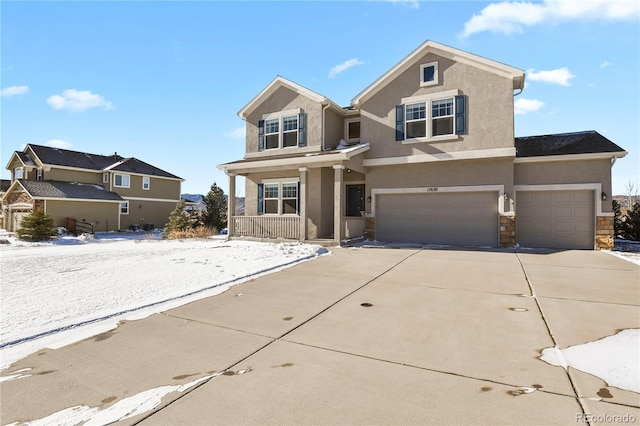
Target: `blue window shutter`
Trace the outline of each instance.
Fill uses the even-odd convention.
[[[396,105],[396,135],[395,140],[400,141],[404,140],[404,105]]]
[[[298,147],[302,147],[306,146],[306,113],[300,113],[298,117]]]
[[[264,139],[265,141],[264,134],[264,127],[265,121],[263,120],[259,120],[258,125],[258,150],[260,151],[264,150]]]
[[[260,183],[259,185],[258,183],[258,205],[257,207],[258,215],[263,215],[264,213],[264,184]]]
[[[464,95],[460,95],[455,97],[455,134],[457,135],[466,134],[466,104]]]

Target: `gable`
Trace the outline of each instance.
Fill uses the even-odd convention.
[[[508,79],[512,80],[512,88],[515,90],[524,88],[524,71],[518,69],[513,67],[444,45],[431,41],[427,41],[420,46],[369,86],[365,89],[352,100],[353,105],[358,106],[365,102],[410,68],[418,66],[424,61],[428,62],[431,55],[443,58],[451,61],[465,64]],[[418,72],[416,72],[416,80],[418,77]]]
[[[247,104],[238,112],[238,116],[244,120],[247,120],[248,116],[250,115],[280,89],[285,88],[297,95],[300,95],[316,103],[326,105],[330,105],[336,109],[341,111],[341,108],[327,97],[312,91],[283,77],[278,76]]]

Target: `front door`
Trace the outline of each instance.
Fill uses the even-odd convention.
[[[364,189],[365,189],[363,184],[356,185],[346,185],[346,217],[360,217],[362,211],[365,211],[364,194]]]

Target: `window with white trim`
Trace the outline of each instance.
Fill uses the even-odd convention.
[[[124,215],[128,215],[129,213],[129,201],[125,201],[120,204],[120,214]]]
[[[432,140],[449,139],[458,135],[466,134],[466,96],[458,94],[457,90],[431,95],[425,95],[403,99],[403,104],[396,106],[396,141],[411,141],[420,142]]]
[[[103,183],[108,183],[109,181],[109,174],[107,173],[103,173]]]
[[[271,182],[258,184],[258,214],[277,215],[294,215],[299,214],[299,182]]]
[[[351,119],[345,121],[345,140],[348,142],[356,142],[360,140],[360,119]]]
[[[36,180],[41,181],[43,180],[43,169],[40,167],[38,167],[36,173]]]
[[[150,188],[150,177],[146,176],[143,176],[142,181],[142,189],[145,190],[149,190]]]
[[[24,168],[22,167],[18,167],[14,169],[14,178],[17,179],[23,179],[24,177]]]
[[[130,176],[128,175],[118,174],[114,174],[114,186],[116,187],[129,188],[130,186]]]
[[[269,114],[265,115],[263,120],[259,120],[258,125],[258,151],[292,147],[302,147],[306,145],[306,132],[305,128],[306,114],[298,112],[300,110],[284,111],[278,114]]]
[[[438,84],[438,62],[432,62],[430,63],[422,64],[420,67],[420,86],[425,87],[423,86],[428,86]]]

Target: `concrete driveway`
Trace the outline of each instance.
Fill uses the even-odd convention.
[[[538,359],[543,349],[557,345],[561,349],[610,336],[623,329],[640,328],[640,267],[605,253],[588,251],[535,251],[448,249],[335,248],[332,254],[237,286],[225,293],[138,321],[123,324],[115,330],[58,350],[43,350],[16,363],[1,375],[6,376],[28,367],[30,376],[1,383],[1,424],[47,418],[54,413],[90,410],[96,423],[111,421],[116,410],[123,424],[163,425],[243,424],[580,424],[588,413],[593,423],[640,423],[640,395],[609,386],[603,380],[570,367],[567,371]],[[153,389],[166,391],[160,399],[152,397],[140,408],[139,397]],[[133,399],[127,416],[121,408]]]

